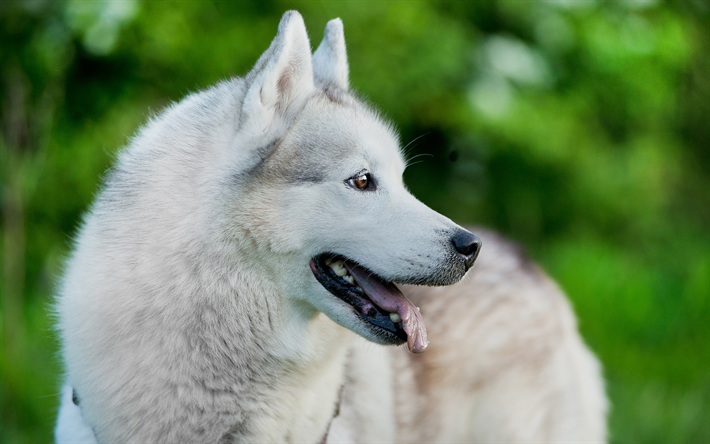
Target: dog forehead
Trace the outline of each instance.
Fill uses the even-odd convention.
[[[327,159],[329,164],[333,166],[333,160],[348,160],[361,163],[363,167],[403,170],[404,162],[400,153],[398,137],[390,125],[381,119],[377,113],[355,99],[351,99],[345,103],[328,100],[313,100],[306,106],[289,135],[291,150],[298,151],[299,158],[305,156],[315,160],[319,158]]]

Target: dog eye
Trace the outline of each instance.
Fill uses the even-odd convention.
[[[374,186],[374,184],[369,173],[365,173],[363,174],[359,174],[349,179],[347,182],[351,187],[361,190],[372,189]]]

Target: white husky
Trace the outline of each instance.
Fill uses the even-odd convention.
[[[438,288],[403,285],[401,291],[392,283],[443,286],[462,280],[482,246],[480,239],[416,200],[402,185],[403,160],[394,130],[349,91],[346,54],[341,20],[329,21],[322,44],[313,55],[301,15],[288,11],[282,18],[276,38],[246,77],[229,80],[190,96],[150,121],[124,150],[81,229],[61,287],[57,308],[67,374],[55,437],[61,442],[269,443],[376,442],[604,442],[606,400],[598,364],[579,338],[570,307],[556,286],[510,244],[491,233],[479,232],[486,245],[473,273],[459,285]],[[410,353],[371,344],[407,345]]]

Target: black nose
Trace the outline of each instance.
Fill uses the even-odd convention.
[[[468,231],[461,229],[456,232],[451,239],[451,241],[456,251],[464,257],[466,269],[469,269],[474,263],[480,251],[482,243],[479,237]]]

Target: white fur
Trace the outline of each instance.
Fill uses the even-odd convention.
[[[57,307],[67,373],[56,437],[61,442],[83,441],[93,429],[98,442],[318,442],[328,433],[328,442],[389,442],[426,435],[432,440],[504,436],[509,423],[487,420],[491,406],[505,410],[510,400],[544,399],[551,390],[573,391],[562,404],[573,411],[554,424],[574,438],[578,418],[588,418],[597,425],[581,438],[604,440],[604,396],[597,364],[578,339],[571,311],[549,322],[564,324],[565,337],[551,354],[540,354],[541,370],[522,364],[519,374],[491,380],[486,390],[468,397],[456,387],[478,374],[442,378],[454,384],[438,390],[460,400],[427,413],[427,421],[416,421],[426,404],[426,384],[415,382],[417,361],[402,364],[402,355],[363,341],[352,332],[374,342],[385,343],[346,303],[330,294],[314,277],[308,262],[318,254],[332,251],[357,261],[385,279],[405,283],[452,284],[467,272],[460,257],[452,250],[451,235],[461,227],[417,201],[401,183],[404,164],[393,129],[348,91],[348,69],[341,21],[329,21],[323,42],[313,57],[301,15],[292,11],[283,16],[276,38],[246,77],[229,80],[181,101],[148,123],[121,154],[99,197],[86,217],[61,286]],[[347,179],[365,170],[376,180],[377,191],[359,191],[347,186]],[[460,354],[461,362],[468,362],[459,337],[442,335],[438,346]],[[536,437],[536,411],[516,410],[515,424],[530,424],[531,438]],[[564,301],[552,288],[528,282],[533,291]],[[497,341],[477,330],[468,331],[481,335],[482,347]],[[429,324],[456,322],[454,318],[426,318]],[[71,404],[71,389],[77,392],[80,407]],[[506,327],[527,335],[525,328],[506,323]],[[509,307],[508,319],[519,315],[517,308]]]
[[[57,442],[64,443],[73,443],[96,444],[97,442],[93,432],[86,422],[83,420],[81,410],[72,400],[72,388],[66,384],[62,389],[60,405],[60,409],[57,420],[57,425],[55,431],[55,437]]]
[[[349,68],[348,63],[342,23],[340,19],[335,19],[328,22],[325,29],[324,38],[321,44],[313,55],[313,62],[315,77],[325,86],[333,86],[345,90],[349,90],[349,80],[348,82]]]

